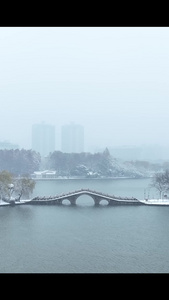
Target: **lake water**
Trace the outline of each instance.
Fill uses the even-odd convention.
[[[169,273],[169,207],[139,206],[107,206],[103,201],[102,205],[95,207],[93,199],[88,196],[82,196],[77,199],[77,206],[71,206],[65,201],[65,205],[45,205],[41,206],[35,205],[25,205],[10,207],[0,207],[0,273],[155,273]],[[85,188],[120,196],[131,196],[143,199],[144,195],[144,190],[150,182],[150,179],[118,179],[114,180],[68,180],[38,181],[33,195],[46,196],[58,194]]]

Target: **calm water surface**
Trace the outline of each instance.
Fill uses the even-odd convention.
[[[0,207],[0,273],[6,273],[110,273],[169,273],[169,207],[125,206],[107,206],[104,202],[99,207],[95,207],[93,199],[88,196],[82,196],[78,198],[76,207],[69,205],[65,200],[65,204],[61,206],[53,205],[36,206],[30,205],[10,207]],[[132,196],[140,198],[144,198],[144,188],[148,186],[150,179],[135,180],[131,179],[122,180],[72,180],[42,181],[37,182],[34,195],[46,196],[73,191],[80,188],[87,188],[121,196]]]

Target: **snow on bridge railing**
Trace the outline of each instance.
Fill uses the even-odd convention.
[[[80,189],[82,190],[78,190],[74,192],[71,193],[75,194],[75,193],[77,194],[82,192],[86,193],[87,192],[89,194],[94,194],[100,196],[108,197],[113,199],[116,198],[114,199],[125,200],[137,200],[136,198],[132,197],[123,197],[119,196],[111,195],[104,193],[93,190],[87,189]]]
[[[64,197],[64,198],[70,196],[86,193],[90,195],[90,194],[100,196],[107,198],[113,199],[124,200],[138,200],[137,198],[131,197],[123,197],[112,195],[111,195],[104,193],[88,189],[79,189],[81,190],[76,190],[72,192],[62,193],[62,194],[46,197],[47,196],[40,197],[38,196],[33,198],[32,201],[41,200],[55,200],[60,199]]]

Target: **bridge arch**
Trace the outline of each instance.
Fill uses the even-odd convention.
[[[84,193],[77,195],[75,203],[76,205],[85,206],[91,206],[95,205],[95,200],[93,196],[87,193]]]
[[[62,200],[60,203],[60,204],[67,205],[69,205],[67,206],[71,205],[71,203],[70,199],[65,199],[67,198],[63,199]]]
[[[83,196],[86,197],[86,196],[92,198],[93,200],[93,204],[96,205],[107,205],[109,204],[109,200],[107,199],[105,199],[97,195],[95,195],[89,192],[88,194],[88,192],[84,192],[84,193],[77,195],[77,197],[75,202],[77,202],[74,204],[77,204],[78,198]],[[85,201],[85,206],[86,204],[86,199]]]
[[[82,205],[89,206],[97,205],[95,206],[102,205],[108,205],[110,204],[110,200],[105,198],[104,194],[103,196],[97,193],[98,192],[94,192],[87,190],[79,190],[81,191],[76,191],[73,193],[68,195],[64,195],[59,199],[57,200],[58,204],[63,204],[70,205],[68,204],[74,205],[78,205],[81,200],[82,204]],[[90,200],[88,199],[86,199],[86,197],[90,198]],[[77,199],[81,198],[80,201]]]
[[[111,202],[106,199],[100,199],[99,205],[106,206],[110,204],[110,203]]]

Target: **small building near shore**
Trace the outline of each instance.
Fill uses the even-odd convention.
[[[56,171],[46,170],[42,171],[36,171],[31,175],[32,179],[51,179],[56,178]]]

